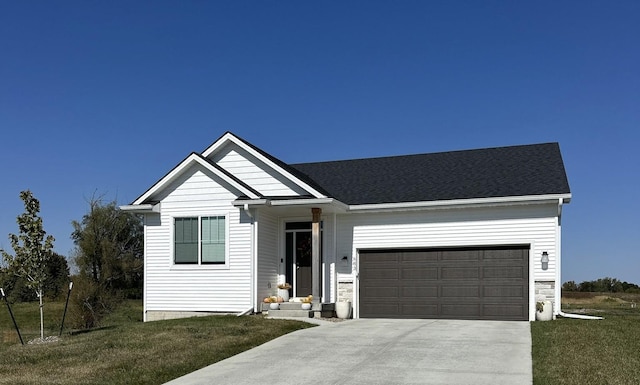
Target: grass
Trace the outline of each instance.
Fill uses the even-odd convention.
[[[140,302],[127,302],[105,322],[106,328],[72,335],[63,332],[61,341],[52,343],[20,346],[4,302],[0,314],[0,328],[2,339],[0,346],[0,384],[159,384],[234,355],[287,333],[311,326],[301,322],[281,320],[269,320],[259,316],[216,316],[141,323],[142,310]],[[18,321],[25,341],[39,337],[39,320],[37,303],[12,305],[12,309]],[[45,303],[45,328],[45,335],[58,335],[60,320],[64,303]]]
[[[580,313],[603,316],[604,320],[559,319],[552,322],[535,322],[531,323],[534,384],[539,385],[592,385],[613,385],[640,384],[640,309],[631,305],[640,302],[640,296],[591,295],[585,298],[563,298],[563,311],[570,313]]]

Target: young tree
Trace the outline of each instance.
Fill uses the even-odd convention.
[[[54,237],[46,234],[43,228],[42,218],[39,217],[40,203],[29,190],[20,192],[20,199],[24,202],[25,212],[17,217],[19,235],[9,234],[10,243],[16,255],[12,255],[2,248],[0,252],[12,271],[16,274],[26,279],[28,287],[34,290],[39,300],[40,306],[40,336],[44,339],[43,301],[44,289],[47,278],[47,264],[53,253],[53,247]]]

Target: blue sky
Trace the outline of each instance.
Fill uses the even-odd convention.
[[[11,248],[6,234],[18,232],[15,217],[24,211],[18,193],[29,188],[41,202],[45,230],[56,237],[56,251],[68,256],[73,248],[71,220],[80,220],[87,209],[87,199],[96,194],[128,204],[192,151],[202,151],[228,129],[284,161],[291,163],[430,152],[559,141],[574,199],[563,210],[563,280],[583,281],[608,276],[640,284],[639,225],[640,61],[640,1],[442,1],[363,2],[239,1],[76,1],[7,1],[0,3],[0,160],[2,167],[0,197],[0,247]]]

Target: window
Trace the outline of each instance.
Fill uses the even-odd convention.
[[[174,218],[174,260],[175,264],[224,264],[226,260],[226,216],[206,216],[203,217]]]

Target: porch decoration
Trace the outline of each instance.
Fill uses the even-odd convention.
[[[278,289],[278,296],[283,298],[283,302],[289,302],[290,297],[289,292],[289,290],[293,287],[288,283],[281,283],[277,285]]]
[[[351,312],[351,302],[349,301],[345,301],[341,302],[337,302],[335,305],[336,316],[341,319],[346,319],[350,318]]]
[[[313,296],[311,295],[308,296],[303,298],[301,298],[300,303],[301,301],[301,306],[302,310],[309,310],[312,308],[312,304],[311,303],[313,299]]]
[[[552,320],[553,316],[553,305],[551,301],[537,301],[536,304],[536,320],[541,321],[547,321]]]

